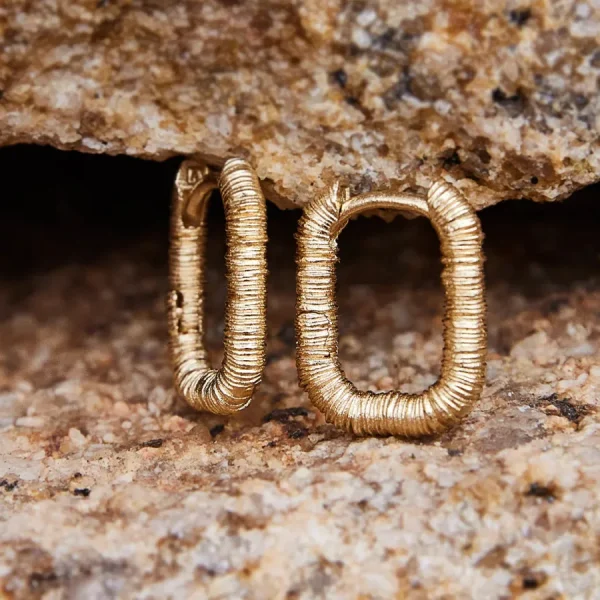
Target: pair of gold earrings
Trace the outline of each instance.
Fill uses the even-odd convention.
[[[440,180],[431,185],[426,197],[403,193],[368,193],[350,198],[349,191],[338,184],[305,208],[298,230],[296,331],[298,379],[314,405],[323,412],[328,421],[357,434],[396,435],[415,437],[441,433],[462,418],[479,398],[484,384],[487,341],[485,318],[485,298],[481,225],[473,208],[455,188]],[[169,330],[176,389],[193,408],[226,415],[247,407],[265,367],[266,329],[267,230],[266,205],[257,176],[246,160],[232,159],[225,164],[218,180],[204,164],[185,160],[177,174],[172,212],[170,260]],[[338,358],[337,306],[335,300],[335,265],[337,261],[337,237],[351,218],[374,208],[413,212],[429,218],[440,236],[443,267],[442,280],[446,297],[444,327],[444,351],[440,380],[421,394],[360,391],[345,377]],[[224,339],[224,359],[220,370],[211,369],[204,345],[204,317],[206,225],[206,202],[217,186],[221,190],[226,216],[226,252],[227,296]]]

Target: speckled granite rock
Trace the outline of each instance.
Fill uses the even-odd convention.
[[[293,228],[277,222],[271,244],[273,273],[270,283],[268,362],[264,381],[250,410],[231,420],[193,412],[173,396],[166,346],[164,303],[166,284],[163,238],[129,239],[126,247],[103,234],[98,253],[82,264],[49,266],[34,277],[3,281],[0,291],[0,559],[0,597],[15,599],[203,598],[502,599],[596,598],[600,583],[598,541],[600,534],[600,323],[597,224],[580,210],[581,218],[567,230],[578,232],[565,245],[565,218],[543,223],[539,212],[504,219],[497,211],[486,222],[488,259],[490,346],[488,378],[484,397],[463,425],[442,438],[417,444],[391,439],[354,439],[326,425],[297,386],[293,355]],[[435,380],[442,348],[438,247],[426,221],[390,224],[361,220],[342,236],[340,287],[341,358],[349,376],[361,387],[419,389]],[[209,344],[217,361],[221,345],[223,275],[210,271]],[[47,237],[35,255],[48,255],[64,237],[31,230],[32,239],[16,234],[15,251]],[[522,244],[504,244],[507,228]],[[361,248],[347,242],[360,230]],[[391,243],[399,250],[390,257]]]
[[[423,0],[415,3],[392,0],[205,0],[108,0],[40,1],[13,0],[0,3],[0,144],[34,142],[92,152],[122,153],[159,159],[176,154],[199,154],[217,166],[232,153],[249,156],[264,181],[268,196],[283,205],[302,204],[320,187],[339,176],[361,191],[383,187],[421,188],[439,173],[459,184],[479,208],[506,198],[558,199],[600,178],[599,142],[600,6],[593,0],[483,0]]]

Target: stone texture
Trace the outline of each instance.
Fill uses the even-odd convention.
[[[598,542],[600,534],[600,345],[597,213],[574,201],[575,221],[565,212],[572,204],[517,211],[507,204],[485,212],[490,336],[489,367],[485,395],[465,423],[441,439],[415,443],[394,439],[355,439],[326,425],[298,388],[294,365],[293,213],[280,213],[272,223],[268,363],[264,381],[250,409],[232,420],[193,412],[173,395],[167,352],[164,298],[167,290],[164,235],[118,236],[81,228],[77,240],[57,230],[0,224],[18,258],[35,242],[36,269],[14,280],[4,275],[0,293],[0,336],[4,348],[0,364],[0,597],[15,599],[193,598],[488,599],[515,598],[595,598],[600,585]],[[340,292],[341,358],[349,376],[362,388],[419,390],[436,379],[441,351],[441,308],[438,246],[427,222],[359,220],[341,238]],[[209,343],[215,362],[221,353],[223,285],[222,266],[209,272]],[[73,248],[96,248],[72,263]],[[2,272],[15,261],[2,254]],[[506,245],[506,232],[520,241]],[[349,243],[360,232],[361,246]]]
[[[413,3],[393,0],[163,0],[11,0],[0,3],[0,144],[41,143],[89,152],[121,153],[157,159],[179,154],[198,154],[217,166],[229,155],[248,155],[264,181],[268,196],[283,206],[300,205],[336,176],[346,179],[356,192],[385,187],[421,189],[440,173],[463,188],[478,209],[506,198],[558,199],[598,179],[600,168],[599,140],[600,6],[593,0],[425,0]]]

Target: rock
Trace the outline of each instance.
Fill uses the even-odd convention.
[[[278,266],[271,274],[267,368],[250,408],[232,419],[197,413],[173,396],[164,306],[167,289],[164,239],[161,234],[130,235],[125,245],[108,229],[97,233],[105,246],[89,259],[60,261],[32,277],[5,278],[0,289],[0,337],[5,351],[0,366],[0,562],[0,597],[15,600],[63,598],[337,598],[491,599],[512,598],[596,598],[599,587],[598,542],[600,531],[600,298],[597,221],[576,209],[576,221],[567,222],[568,205],[515,213],[500,207],[482,215],[486,232],[490,340],[487,384],[481,401],[459,427],[439,438],[415,443],[401,439],[355,438],[326,424],[298,387],[293,345],[284,332],[294,315],[293,214],[275,211],[271,244]],[[362,219],[341,236],[340,291],[341,360],[349,378],[366,387],[417,388],[434,380],[440,367],[442,306],[438,243],[426,220],[388,224]],[[220,256],[214,256],[207,307],[209,351],[215,364],[221,356],[223,280]],[[57,238],[81,252],[81,244],[45,226],[31,235],[30,221],[15,234],[35,257],[56,251]],[[91,237],[93,232],[76,227],[74,236]],[[17,253],[4,257],[10,262],[28,257]],[[519,242],[505,243],[508,228]],[[360,246],[351,243],[360,231]]]
[[[334,179],[341,176],[356,192],[386,187],[423,189],[438,174],[460,185],[478,209],[507,198],[559,199],[598,179],[600,168],[599,138],[600,6],[591,0],[467,2],[460,0],[424,0],[420,2],[318,0],[176,0],[74,0],[69,2],[13,0],[0,4],[0,144],[36,143],[89,152],[132,155],[159,160],[177,154],[199,155],[217,167],[231,154],[249,157],[264,182],[268,196],[282,206],[301,205]]]

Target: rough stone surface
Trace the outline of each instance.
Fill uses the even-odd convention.
[[[38,269],[16,279],[4,275],[0,293],[0,545],[0,597],[14,599],[203,598],[477,599],[526,598],[596,598],[600,584],[598,540],[600,535],[600,323],[599,249],[596,222],[582,205],[576,221],[567,223],[566,204],[503,216],[506,204],[483,216],[487,234],[490,347],[487,383],[482,401],[460,427],[438,440],[413,443],[395,439],[355,439],[328,426],[297,387],[293,355],[294,274],[292,249],[293,213],[272,224],[268,362],[264,381],[250,409],[233,420],[193,412],[173,395],[166,346],[164,237],[150,235],[121,242],[102,232],[97,250],[74,262],[47,258],[60,247],[84,246],[55,231],[37,231],[27,222],[28,237],[16,231],[10,245],[20,257],[35,239]],[[435,380],[441,353],[441,306],[437,243],[425,221],[383,223],[361,219],[341,237],[340,292],[341,358],[349,376],[361,387],[419,389]],[[209,275],[209,344],[216,362],[220,359],[223,289],[221,268],[214,268]],[[506,231],[522,242],[506,245]],[[2,224],[2,240],[15,227]],[[80,229],[89,246],[94,234]],[[11,261],[2,253],[2,274]],[[348,243],[360,232],[361,245]]]
[[[423,0],[415,3],[392,0],[72,0],[11,0],[0,3],[0,144],[41,143],[89,152],[122,153],[158,159],[178,154],[198,154],[217,166],[229,155],[248,155],[264,181],[268,196],[283,206],[303,204],[318,190],[338,176],[348,181],[356,192],[388,187],[421,189],[439,174],[463,188],[477,209],[507,198],[558,199],[597,179],[600,172],[599,143],[600,7],[595,0]]]

